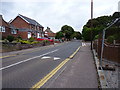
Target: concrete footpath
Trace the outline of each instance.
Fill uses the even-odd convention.
[[[77,53],[69,63],[66,67],[65,69],[51,84],[46,87],[49,88],[98,88],[98,82],[97,77],[98,79],[96,68],[94,62],[93,54],[92,53],[90,49],[90,44],[88,43],[85,44],[85,42],[83,45]]]

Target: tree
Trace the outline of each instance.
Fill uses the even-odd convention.
[[[88,22],[83,26],[82,35],[83,39],[89,41],[91,40],[91,31],[92,33],[92,41],[94,39],[96,35],[97,35],[101,32],[102,32],[104,28],[108,27],[116,18],[120,17],[120,13],[118,12],[116,12],[111,16],[112,15],[108,16],[103,16],[96,18],[95,18],[91,20],[92,19],[88,20]],[[112,33],[119,32],[120,32],[120,31],[118,31],[116,27],[112,26],[111,28],[110,27],[108,32],[114,34]],[[117,26],[116,24],[115,26]],[[112,30],[110,29],[112,28]],[[118,25],[119,27],[119,24]]]
[[[83,27],[82,36],[85,41],[90,41],[91,39],[91,33],[90,35],[91,31],[91,28],[89,28],[85,26]]]
[[[64,36],[62,32],[60,30],[58,33],[57,31],[55,38],[58,39],[62,39]]]
[[[82,36],[80,32],[74,32],[71,37],[71,38],[82,39]]]
[[[71,40],[72,38],[71,37],[74,32],[74,30],[71,26],[65,25],[63,27],[62,25],[61,31],[65,36],[66,39]]]
[[[113,14],[113,18],[119,18],[120,16],[120,12],[116,12]]]

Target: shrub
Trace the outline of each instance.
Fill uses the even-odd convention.
[[[49,43],[51,41],[45,40],[43,40],[43,43]]]
[[[18,41],[22,44],[30,44],[32,43],[27,40],[20,40]]]
[[[4,42],[10,42],[6,39],[4,39]]]
[[[14,36],[9,36],[11,35],[7,36],[7,40],[10,42],[12,42],[14,40]]]
[[[94,39],[95,40],[99,38],[99,35],[96,35]]]
[[[30,43],[32,44],[36,44],[41,43],[37,41],[33,41],[33,42]]]
[[[115,40],[120,40],[120,33],[116,33],[118,34],[114,34]]]
[[[111,42],[112,44],[115,39],[115,37],[114,36],[110,36],[107,38],[107,42],[111,44]]]
[[[16,38],[22,40],[22,38],[23,37],[19,36]]]
[[[32,36],[30,39],[29,37],[29,41],[32,42],[35,40]]]

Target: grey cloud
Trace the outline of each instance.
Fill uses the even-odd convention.
[[[86,24],[87,20],[90,19],[90,0],[40,0],[36,2],[34,2],[23,0],[27,2],[9,2],[3,3],[2,8],[3,13],[5,20],[9,21],[11,19],[15,18],[17,15],[19,13],[34,19],[44,26],[46,28],[47,26],[51,27],[51,29],[55,32],[59,31],[62,25],[68,24],[69,25],[74,26],[72,27],[76,30],[81,30],[84,24]],[[94,2],[94,17],[97,17],[103,15],[108,15],[113,14],[116,10],[117,12],[117,8],[118,2],[120,0],[93,0]]]

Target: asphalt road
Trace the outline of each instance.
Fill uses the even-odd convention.
[[[2,71],[2,88],[30,88],[38,82],[45,76],[61,63],[61,62],[67,58],[72,54],[73,54],[78,47],[81,46],[81,42],[79,41],[74,41],[70,42],[53,47],[46,49],[42,50],[38,50],[40,49],[34,51],[34,49],[26,53],[23,52],[23,55],[22,53],[18,55],[10,57],[3,58],[2,61],[2,68],[0,68],[0,71]]]

